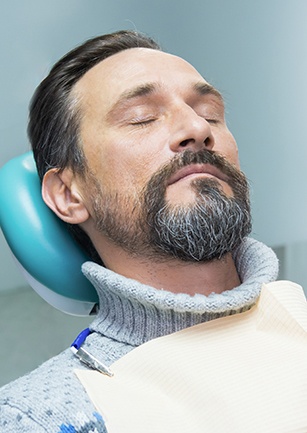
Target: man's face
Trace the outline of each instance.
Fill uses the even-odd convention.
[[[75,86],[74,91],[81,103],[81,140],[88,166],[91,174],[84,186],[83,198],[100,232],[105,234],[112,240],[117,233],[125,246],[127,250],[134,238],[139,247],[153,241],[142,224],[150,225],[151,201],[148,188],[163,166],[167,173],[159,194],[163,194],[163,206],[171,207],[177,213],[178,209],[193,209],[200,195],[204,195],[197,186],[202,180],[207,185],[211,185],[223,199],[233,199],[234,188],[220,162],[215,164],[203,154],[221,156],[235,167],[239,168],[237,146],[225,122],[223,101],[218,92],[204,80],[195,69],[181,58],[154,50],[135,48],[111,56],[88,71]],[[149,207],[144,216],[145,201]],[[116,224],[122,224],[122,233]]]

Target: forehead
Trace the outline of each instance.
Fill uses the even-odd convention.
[[[161,88],[165,87],[181,89],[189,88],[197,83],[202,82],[207,83],[204,79],[193,66],[183,59],[177,56],[151,49],[143,48],[132,48],[113,55],[102,61],[89,70],[76,84],[74,90],[78,94],[89,103],[90,101],[94,102],[99,96],[103,95],[104,105],[111,105],[122,94],[128,92],[136,86],[148,83],[157,83]]]

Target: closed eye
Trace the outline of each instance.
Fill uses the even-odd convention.
[[[219,120],[215,119],[209,119],[207,118],[205,119],[208,123],[213,124],[218,124],[219,122]]]
[[[155,118],[135,118],[130,121],[130,124],[134,125],[145,126],[155,121],[157,119]]]

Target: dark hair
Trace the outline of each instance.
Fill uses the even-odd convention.
[[[89,40],[68,53],[54,65],[49,74],[41,83],[34,93],[30,106],[28,132],[39,174],[41,179],[49,168],[56,168],[63,169],[68,166],[73,170],[82,174],[84,164],[81,146],[79,146],[79,133],[78,110],[71,97],[71,91],[75,83],[90,69],[103,60],[119,52],[132,48],[142,47],[160,50],[159,45],[152,39],[140,33],[132,31],[120,31],[115,33],[99,36]]]
[[[89,70],[103,60],[119,52],[132,48],[140,47],[160,50],[159,45],[151,38],[143,34],[132,31],[119,31],[114,33],[96,37],[87,41],[67,54],[54,65],[49,74],[41,83],[34,93],[30,106],[28,132],[36,163],[39,176],[41,180],[48,169],[55,168],[62,170],[67,167],[71,168],[74,172],[84,176],[87,166],[79,138],[79,112],[78,105],[71,96],[74,84]],[[77,226],[70,226],[73,235],[89,253],[92,259],[99,261],[96,253],[87,235]]]

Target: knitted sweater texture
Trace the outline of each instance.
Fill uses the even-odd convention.
[[[86,340],[83,347],[107,366],[123,356],[136,347],[154,338],[169,334],[194,325],[220,317],[245,311],[253,305],[259,296],[261,285],[275,280],[278,272],[278,264],[275,254],[267,247],[261,243],[251,239],[246,239],[233,255],[242,284],[234,289],[218,294],[213,293],[207,296],[197,294],[193,296],[184,294],[184,286],[181,294],[174,294],[164,290],[158,290],[119,275],[92,262],[88,262],[83,265],[83,272],[95,287],[99,295],[100,310],[90,327],[93,332]],[[75,369],[85,368],[69,349],[51,359],[29,374],[7,385],[0,390],[0,432],[11,433],[21,432],[34,433],[106,433],[104,423],[74,373]]]

